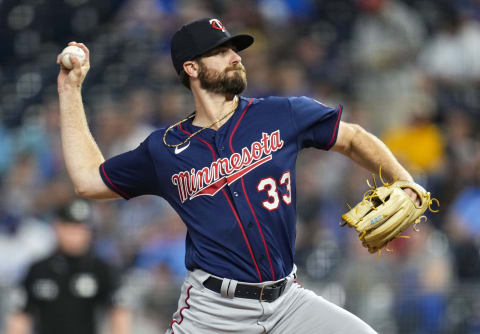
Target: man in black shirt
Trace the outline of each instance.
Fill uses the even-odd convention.
[[[124,334],[129,333],[130,316],[128,310],[120,305],[121,298],[118,292],[119,284],[118,279],[111,267],[94,255],[89,248],[92,234],[89,224],[90,208],[87,202],[82,200],[76,200],[59,208],[56,213],[55,229],[57,234],[58,244],[57,250],[46,258],[35,263],[30,267],[14,298],[14,311],[8,320],[7,329],[7,334],[26,334],[32,332],[40,334],[97,334],[96,313],[103,307],[110,310],[110,332],[116,334]]]

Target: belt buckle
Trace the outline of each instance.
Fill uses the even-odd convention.
[[[284,279],[283,281],[267,286],[262,286],[261,289],[259,297],[259,300],[262,301],[264,290],[266,288],[278,289],[278,295],[271,300],[267,300],[267,299],[264,301],[272,302],[282,295],[286,287],[287,279]]]

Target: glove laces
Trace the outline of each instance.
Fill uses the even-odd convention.
[[[385,200],[379,196],[377,191],[378,187],[375,174],[372,174],[372,180],[373,186],[367,178],[366,182],[369,188],[364,194],[362,202],[369,202],[372,210],[378,210],[375,204],[379,205],[373,201],[379,201],[385,205]],[[430,198],[430,192],[426,192],[426,194],[418,194],[418,196],[423,196],[422,201],[428,201],[427,206],[427,210],[433,213],[438,213],[440,205],[438,199],[434,198]],[[390,187],[398,181],[398,179],[396,176],[391,183],[385,182],[382,176],[382,167],[380,164],[379,171],[379,177],[383,187]],[[415,232],[419,232],[419,228],[416,226],[423,222],[427,222],[427,218],[426,215],[423,215],[418,218],[412,223],[412,227]],[[359,234],[358,239],[363,241],[368,231],[364,230]],[[392,239],[400,238],[404,238],[409,239],[411,236],[399,234]],[[349,225],[357,227],[359,222],[364,218],[360,218],[358,222]],[[384,249],[388,252],[393,252],[393,249],[389,249],[386,245]],[[378,249],[377,258],[381,256],[381,249]],[[349,210],[352,210],[352,208],[347,202],[346,204]],[[340,225],[345,226],[348,222],[341,222]],[[358,214],[358,205],[355,209],[355,213]],[[435,204],[437,208],[435,209],[431,206]]]

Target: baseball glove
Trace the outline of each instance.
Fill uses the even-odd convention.
[[[430,193],[416,183],[405,181],[396,181],[390,184],[384,183],[380,173],[380,178],[384,186],[377,187],[374,174],[372,187],[367,179],[367,183],[370,188],[364,195],[363,200],[346,213],[341,216],[343,226],[347,224],[351,227],[355,228],[364,247],[366,247],[370,253],[378,252],[391,241],[398,237],[409,237],[399,235],[411,225],[413,225],[413,229],[417,231],[416,225],[423,221],[428,219],[423,214],[428,209],[433,212],[439,212],[431,208],[433,201],[439,206],[438,200],[430,197]],[[403,189],[409,188],[416,192],[421,203],[418,206],[412,199]]]

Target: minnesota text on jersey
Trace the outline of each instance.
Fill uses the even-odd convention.
[[[270,134],[262,133],[262,137],[260,141],[254,141],[251,145],[250,149],[247,147],[242,148],[241,153],[234,153],[228,158],[220,158],[212,162],[210,166],[197,171],[192,168],[191,171],[183,171],[173,175],[171,178],[172,183],[178,187],[179,195],[182,204],[187,198],[192,199],[198,196],[205,195],[213,196],[227,184],[231,184],[255,168],[272,159],[272,153],[282,148],[284,143],[280,137],[280,130],[276,130]]]

